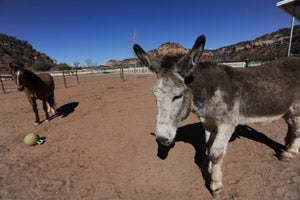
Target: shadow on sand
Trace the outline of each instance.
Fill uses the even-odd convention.
[[[184,142],[190,144],[194,147],[195,151],[194,161],[201,171],[203,179],[205,180],[205,185],[210,192],[209,186],[211,181],[210,176],[208,172],[208,160],[205,151],[206,151],[205,142],[205,132],[201,123],[196,123],[180,127],[177,131],[176,142]],[[231,137],[230,142],[234,141],[238,138],[243,137],[264,144],[274,150],[274,154],[279,160],[279,155],[285,148],[284,146],[274,141],[265,135],[248,126],[237,126],[235,131]],[[170,147],[166,147],[161,145],[157,142],[158,146],[157,156],[161,159],[166,159],[170,150],[174,147],[176,143]]]
[[[56,110],[56,114],[51,117],[51,121],[53,119],[61,116],[62,118],[66,117],[70,114],[75,111],[75,109],[79,104],[79,102],[71,102],[73,103],[68,103],[62,106],[57,109]]]

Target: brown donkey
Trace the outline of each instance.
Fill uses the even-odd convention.
[[[228,143],[237,125],[242,124],[273,121],[281,117],[285,118],[290,128],[286,138],[286,150],[281,154],[282,160],[288,161],[294,157],[298,152],[300,144],[300,58],[292,57],[280,59],[271,63],[262,66],[250,68],[234,68],[227,66],[210,63],[201,63],[200,58],[204,49],[205,41],[205,36],[201,35],[196,41],[192,49],[185,55],[174,57],[162,57],[149,55],[138,45],[134,45],[134,51],[143,64],[147,66],[153,72],[157,74],[157,80],[153,88],[153,93],[155,97],[157,106],[157,121],[155,134],[158,141],[162,144],[167,146],[174,143],[177,129],[181,121],[187,117],[192,110],[200,119],[205,129],[206,144],[209,163],[208,171],[210,172],[211,178],[210,188],[213,195],[218,196],[223,190],[221,166],[225,155]]]
[[[40,120],[36,100],[39,99],[43,102],[43,108],[45,112],[46,117],[46,121],[50,120],[48,112],[52,112],[54,115],[55,111],[54,89],[55,87],[53,77],[47,73],[42,73],[37,75],[30,71],[25,69],[23,63],[19,62],[11,62],[10,65],[12,74],[17,85],[19,91],[24,91],[32,107],[35,114],[35,125],[40,124]],[[47,109],[47,101],[49,105],[49,109]]]

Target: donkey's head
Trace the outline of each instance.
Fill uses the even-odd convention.
[[[146,53],[137,43],[133,48],[137,56],[141,61],[145,65],[153,72],[157,74],[157,80],[152,90],[156,100],[157,108],[157,122],[155,135],[158,141],[165,146],[172,144],[175,140],[176,132],[182,120],[186,118],[190,113],[192,97],[192,93],[185,83],[190,76],[194,69],[198,64],[204,48],[205,42],[205,36],[201,35],[196,41],[192,49],[187,54],[174,57],[169,56],[165,57],[154,56]]]
[[[24,89],[24,64],[20,62],[16,61],[18,62],[13,62],[9,64],[11,68],[11,74],[12,74],[17,86],[17,88],[19,91],[23,91]]]

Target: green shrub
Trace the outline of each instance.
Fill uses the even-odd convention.
[[[40,61],[38,61],[34,63],[32,67],[33,67],[34,70],[39,71],[49,71],[54,65],[55,64],[51,63]]]
[[[64,63],[60,63],[62,64],[57,65],[57,69],[60,70],[70,70],[71,68],[68,64]]]

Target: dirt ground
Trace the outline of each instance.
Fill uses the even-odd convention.
[[[34,115],[24,93],[18,92],[12,92],[8,94],[0,94],[0,199],[6,200],[15,199],[23,200],[33,199],[54,200],[74,199],[101,200],[119,199],[138,200],[178,200],[187,199],[192,200],[213,199],[207,187],[209,180],[204,160],[204,134],[201,125],[192,113],[182,124],[178,132],[178,138],[174,147],[170,149],[159,147],[151,134],[155,129],[155,121],[156,109],[154,99],[151,93],[151,88],[155,80],[153,76],[143,78],[131,78],[124,82],[118,79],[105,79],[81,80],[80,84],[67,88],[58,85],[55,92],[57,105],[61,115],[48,122],[44,122],[38,126],[34,126]],[[279,161],[275,155],[283,148],[284,138],[287,128],[283,120],[268,124],[260,124],[238,127],[230,142],[223,166],[223,173],[224,193],[218,199],[260,200],[264,199],[300,200],[300,156],[288,163]],[[23,139],[26,134],[33,132],[46,139],[45,144],[33,146],[25,146]],[[44,114],[39,103],[40,118],[44,120]]]

